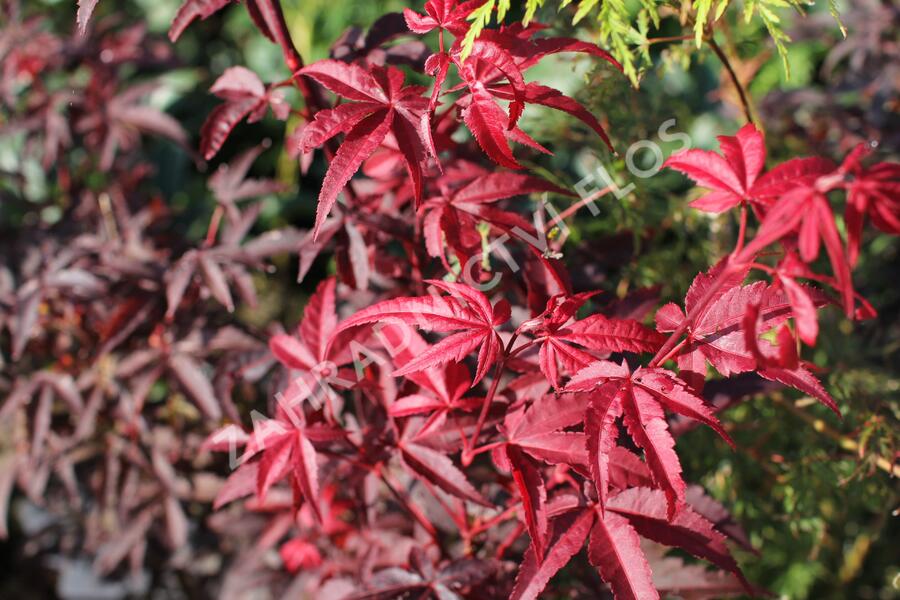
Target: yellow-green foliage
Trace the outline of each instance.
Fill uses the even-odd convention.
[[[648,38],[651,28],[658,30],[661,16],[675,16],[685,28],[689,28],[699,49],[713,27],[730,10],[741,11],[745,24],[757,19],[765,26],[781,57],[786,72],[790,72],[787,57],[787,43],[791,40],[784,29],[780,11],[792,9],[802,13],[805,8],[815,4],[815,0],[683,0],[550,0],[550,4],[556,3],[560,10],[570,5],[575,5],[573,25],[592,15],[596,22],[601,41],[622,64],[625,73],[636,86],[642,69],[650,63],[649,49],[651,42]],[[463,42],[463,55],[467,56],[475,40],[484,28],[489,25],[496,8],[496,22],[502,22],[511,7],[511,0],[488,0],[469,15],[472,25]],[[524,13],[523,22],[527,25],[548,0],[524,0]],[[843,31],[834,0],[828,0],[829,8]]]

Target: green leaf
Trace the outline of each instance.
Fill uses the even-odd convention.
[[[463,61],[470,55],[475,41],[482,31],[488,25],[496,0],[489,0],[471,12],[467,19],[473,21],[470,28],[463,40],[461,57]],[[508,0],[501,0],[501,2],[506,2],[507,8],[509,4]]]

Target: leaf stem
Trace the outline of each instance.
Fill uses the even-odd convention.
[[[502,440],[492,443],[486,444],[477,448],[473,448],[470,452],[470,455],[473,457],[477,455],[494,449],[502,446],[507,443],[506,440]]]
[[[658,364],[663,364],[677,354],[677,353],[687,342],[687,338],[678,343],[664,356],[658,360]]]
[[[478,535],[492,528],[502,522],[513,518],[521,503],[517,502],[502,512],[483,522],[474,526],[469,530],[468,535],[470,538]]]
[[[388,489],[397,499],[403,508],[415,518],[416,520],[439,546],[439,542],[436,529],[428,520],[407,498],[405,494],[400,492],[397,486],[393,485],[385,473],[381,472],[379,474],[382,481]]]
[[[206,248],[212,247],[215,243],[216,239],[223,215],[223,209],[222,205],[217,205],[216,209],[211,217],[210,222],[203,246]]]
[[[513,346],[519,334],[514,332],[495,367],[494,376],[492,382],[481,408],[474,432],[462,454],[462,462],[464,466],[468,466],[474,457],[473,451],[483,428],[491,404],[495,395],[507,360],[511,355]]]
[[[733,254],[738,255],[743,248],[745,241],[746,232],[748,217],[747,203],[742,201],[741,206],[738,240]]]

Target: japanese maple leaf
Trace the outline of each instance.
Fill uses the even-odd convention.
[[[463,107],[462,118],[479,145],[488,157],[499,165],[512,169],[522,169],[522,165],[516,160],[506,138],[508,138],[546,154],[552,154],[517,126],[507,127],[506,122],[511,119],[496,102],[483,85],[476,85],[468,96],[457,101]],[[522,104],[521,100],[514,100],[513,105]]]
[[[412,432],[412,428],[407,428],[402,439],[398,443],[403,464],[418,478],[428,481],[450,494],[464,500],[487,507],[493,507],[478,491],[466,477],[463,471],[457,467],[451,458],[445,453],[413,440],[415,436]]]
[[[454,60],[464,84],[470,91],[472,104],[463,115],[465,121],[470,125],[466,112],[471,116],[482,117],[495,112],[487,104],[492,104],[504,114],[502,108],[491,100],[486,85],[491,82],[505,79],[510,85],[513,98],[510,103],[508,117],[497,122],[489,122],[487,128],[477,130],[470,128],[476,137],[487,134],[493,139],[496,126],[509,131],[514,131],[524,108],[524,102],[522,95],[525,85],[523,71],[516,63],[515,58],[509,50],[509,37],[485,32],[486,36],[479,36],[472,47],[469,55],[464,61],[459,47],[451,56]],[[479,139],[479,144],[487,151],[487,146]],[[485,138],[485,142],[491,141]]]
[[[265,115],[269,107],[279,120],[286,120],[290,112],[290,106],[286,101],[281,91],[265,85],[254,72],[244,67],[237,66],[228,68],[216,81],[210,89],[211,93],[226,101],[212,110],[201,130],[201,151],[206,161],[215,156],[235,126],[246,117],[249,123],[260,121]]]
[[[648,542],[640,545],[650,564],[654,585],[663,598],[674,597],[686,598],[694,600],[709,600],[742,595],[746,590],[746,585],[734,574],[719,570],[710,570],[704,564],[692,563],[678,556],[667,556],[665,546]]]
[[[710,193],[690,203],[693,207],[707,212],[718,213],[726,211],[743,202],[753,200],[752,189],[765,164],[766,152],[763,136],[752,124],[748,123],[734,136],[718,136],[722,155],[710,151],[691,149],[680,152],[667,160],[664,165],[686,174],[700,186],[710,189]]]
[[[397,598],[415,598],[421,600],[448,600],[476,594],[477,586],[496,573],[496,565],[489,561],[473,558],[465,558],[439,564],[434,564],[427,554],[417,547],[413,547],[408,558],[409,568],[393,567],[381,570],[372,575],[367,586],[368,590],[346,596],[343,600],[367,600]]]
[[[794,251],[790,249],[778,264],[773,272],[775,285],[781,287],[787,295],[798,336],[803,342],[810,346],[815,346],[819,328],[817,299],[821,303],[818,297],[814,300],[815,291],[799,283],[796,279],[801,278],[816,279],[815,275],[806,264],[801,261]]]
[[[490,31],[483,35],[484,39],[494,38],[502,46],[510,52],[518,69],[524,71],[538,64],[542,59],[554,54],[574,52],[583,53],[602,59],[621,71],[622,67],[610,54],[595,44],[572,38],[562,37],[536,38],[532,35],[541,29],[535,26],[523,27],[518,23],[502,28],[498,31]],[[499,99],[512,101],[517,99],[524,104],[538,104],[567,113],[581,120],[598,134],[611,151],[612,145],[603,127],[594,115],[578,102],[555,89],[535,82],[526,82],[521,89],[515,89],[511,83],[504,84],[494,81],[488,88],[489,92]],[[489,73],[483,73],[484,81],[490,80]]]
[[[677,547],[736,575],[743,584],[745,591],[752,591],[725,544],[725,538],[709,521],[686,506],[673,517],[667,517],[665,496],[662,492],[642,486],[623,491],[610,498],[604,509],[595,504],[581,504],[577,499],[561,497],[552,509],[551,538],[543,561],[538,559],[532,547],[527,550],[517,576],[510,600],[536,600],[554,575],[588,542],[588,558],[605,582],[609,584],[616,600],[651,600],[660,598],[654,586],[649,562],[641,548],[640,537],[669,546]]]
[[[187,135],[178,121],[166,113],[140,101],[159,87],[159,82],[149,82],[132,86],[110,98],[104,96],[102,107],[98,111],[90,113],[76,122],[76,130],[81,133],[98,133],[102,138],[102,148],[99,159],[100,170],[108,170],[112,167],[117,151],[131,149],[137,145],[140,133],[159,135],[167,138],[187,148]],[[97,89],[95,93],[104,94],[106,90]]]
[[[233,284],[242,300],[252,307],[256,305],[255,287],[245,265],[260,265],[265,257],[293,250],[296,246],[296,236],[289,230],[274,231],[243,244],[240,244],[258,217],[262,205],[258,203],[243,210],[232,204],[227,206],[225,222],[219,242],[216,246],[190,250],[180,257],[166,277],[167,319],[173,318],[196,274],[200,274],[210,294],[230,312],[234,310],[235,304],[229,286],[229,282]]]
[[[424,6],[425,16],[408,8],[404,8],[403,15],[410,30],[418,34],[425,34],[435,29],[445,30],[457,37],[464,35],[468,30],[470,25],[467,19],[470,13],[481,4],[481,0],[472,0],[460,3],[455,0],[427,0]]]
[[[174,43],[194,20],[205,20],[229,4],[238,2],[236,0],[185,0],[179,8],[171,24],[168,34],[169,39]]]
[[[284,184],[270,179],[260,179],[246,178],[253,163],[263,151],[263,147],[255,147],[242,153],[229,163],[220,165],[214,174],[208,179],[208,186],[218,202],[224,205],[230,210],[234,203],[239,201],[286,190]]]
[[[752,198],[757,207],[768,207],[774,204],[784,194],[798,187],[811,186],[821,177],[834,173],[837,167],[832,161],[817,157],[805,157],[790,160],[776,166],[766,172],[756,180],[751,191]]]
[[[317,457],[314,447],[302,428],[298,428],[279,434],[267,435],[258,468],[256,497],[263,500],[269,488],[276,482],[290,474],[295,496],[295,503],[299,504],[297,490],[321,521],[321,515],[318,506],[319,487]]]
[[[323,225],[317,236],[314,231],[304,231],[296,249],[299,257],[298,282],[303,280],[317,257],[333,242],[338,274],[344,284],[361,290],[366,289],[372,269],[372,264],[382,256],[375,256],[373,245],[370,240],[371,234],[379,232],[383,227],[392,235],[405,235],[405,226],[396,227],[398,221],[381,214],[370,215],[366,210],[347,211],[336,206]]]
[[[318,522],[322,522],[322,515],[319,506],[319,481],[317,455],[311,439],[318,432],[306,426],[299,417],[289,418],[283,413],[279,418],[260,420],[254,423],[254,431],[248,435],[234,425],[213,433],[205,445],[210,450],[230,450],[237,446],[244,446],[244,452],[240,457],[241,464],[229,477],[218,493],[214,503],[215,509],[244,496],[254,494],[259,502],[265,502],[268,491],[281,480],[288,478],[292,483],[294,509],[298,509],[303,501],[311,508]]]
[[[450,53],[445,50],[444,41],[444,31],[448,31],[456,38],[461,39],[469,29],[468,15],[481,4],[481,0],[471,0],[467,2],[459,3],[455,0],[430,0],[425,3],[425,16],[415,12],[408,8],[404,8],[404,18],[409,29],[415,33],[423,35],[435,29],[439,29],[440,51],[431,55],[427,60],[425,66],[425,72],[435,77],[435,81],[429,105],[429,110],[433,111],[436,106],[452,60]]]
[[[700,485],[688,485],[685,495],[685,500],[690,509],[712,522],[716,529],[748,551],[754,550],[744,530],[734,520],[729,512],[723,505],[706,494]],[[652,477],[646,464],[632,452],[621,447],[616,447],[610,454],[610,483],[613,490],[612,495],[633,488],[652,487]]]
[[[284,394],[290,404],[294,405],[308,398],[318,401],[320,394],[324,394],[328,402],[335,393],[331,384],[342,385],[344,380],[340,377],[339,367],[352,361],[352,354],[348,346],[353,335],[339,335],[335,305],[336,278],[332,277],[321,282],[307,305],[295,335],[277,334],[270,339],[269,346],[272,353],[283,365],[298,376],[293,378]],[[356,379],[347,377],[347,383]]]
[[[44,168],[49,170],[56,162],[62,152],[71,146],[72,139],[69,120],[57,111],[64,101],[64,96],[60,94],[50,98],[41,112],[43,116],[42,122],[43,150],[42,164]]]
[[[44,425],[49,423],[56,399],[61,400],[65,405],[74,425],[84,413],[84,401],[76,383],[71,376],[49,371],[38,371],[33,376],[17,378],[0,407],[0,419],[7,420],[21,417],[24,427],[29,419],[33,430],[31,438],[31,461],[37,461],[47,452],[48,446],[44,443],[52,432]],[[30,419],[25,411],[29,404],[37,405]]]
[[[522,502],[525,523],[535,551],[539,559],[543,559],[547,530],[547,490],[538,460],[553,464],[586,465],[585,436],[580,432],[568,432],[563,429],[583,422],[587,397],[577,394],[568,394],[563,396],[549,395],[543,396],[532,404],[527,411],[520,410],[508,413],[501,430],[507,439],[505,443],[493,451],[494,460],[503,470],[511,472]]]
[[[99,298],[108,293],[108,287],[102,279],[84,269],[78,268],[73,263],[78,256],[71,254],[64,254],[60,256],[43,251],[42,256],[28,257],[34,260],[34,272],[26,279],[22,279],[13,287],[11,277],[4,278],[9,287],[3,291],[1,303],[10,305],[7,325],[11,335],[11,348],[13,360],[20,360],[30,339],[38,333],[38,324],[41,319],[41,308],[52,294],[64,293],[88,298],[93,296]],[[0,314],[6,311],[0,309]]]
[[[444,338],[414,359],[394,371],[393,376],[403,376],[435,366],[451,362],[460,362],[475,349],[479,349],[476,373],[472,385],[477,384],[486,374],[500,352],[502,343],[496,327],[506,322],[510,316],[510,305],[504,300],[499,300],[494,307],[483,293],[463,284],[429,280],[428,283],[452,295],[396,298],[378,303],[362,310],[340,324],[337,334],[355,327],[380,322],[398,321],[426,331],[443,332],[457,332]]]
[[[574,373],[585,367],[598,358],[589,352],[603,353],[614,352],[654,352],[665,342],[664,337],[638,322],[633,320],[608,318],[600,314],[591,315],[581,320],[573,321],[576,312],[594,293],[555,296],[549,300],[544,314],[529,322],[525,328],[532,332],[540,344],[539,357],[541,370],[555,388],[558,384],[562,373]]]
[[[441,258],[446,268],[452,270],[444,252],[444,244],[452,250],[462,265],[469,265],[471,257],[481,254],[482,239],[477,227],[479,223],[484,222],[503,232],[522,237],[536,238],[535,227],[519,214],[498,208],[494,205],[501,200],[515,196],[541,192],[551,192],[570,195],[567,191],[536,177],[514,173],[498,172],[480,175],[456,189],[444,189],[442,194],[428,199],[423,204],[423,231],[429,255]],[[453,175],[448,168],[448,176]]]
[[[842,170],[850,175],[852,180],[845,184],[847,191],[847,203],[845,211],[845,222],[847,227],[848,249],[848,257],[851,265],[855,265],[858,259],[864,218],[867,214],[877,228],[889,234],[900,235],[900,164],[883,162],[867,168],[861,165],[860,161],[867,152],[867,146],[861,145],[845,159]]]
[[[702,391],[706,375],[706,360],[710,361],[725,376],[754,369],[755,363],[744,346],[741,324],[747,305],[753,300],[761,299],[767,286],[766,282],[758,282],[748,286],[740,286],[744,273],[742,272],[726,285],[721,286],[717,297],[710,302],[704,312],[697,316],[688,333],[686,342],[675,357],[683,379],[698,391]],[[685,311],[690,314],[712,284],[718,269],[714,268],[710,273],[698,275],[690,287],[685,299]],[[660,332],[669,333],[675,330],[686,316],[676,304],[669,303],[656,312],[656,325]],[[765,320],[774,327],[790,317],[790,307],[787,298],[773,295],[768,298],[771,305],[763,313]]]
[[[279,44],[284,50],[290,43],[288,39],[280,4],[277,0],[243,0],[249,15],[254,24],[263,35],[272,41]],[[171,41],[175,42],[189,25],[196,20],[205,20],[229,4],[240,2],[242,0],[184,0],[173,19],[168,34]]]
[[[509,168],[521,168],[511,152],[507,138],[546,153],[550,152],[535,141],[516,125],[526,103],[535,103],[566,112],[582,120],[599,134],[609,146],[608,137],[599,122],[578,102],[549,87],[538,84],[526,84],[522,73],[548,55],[564,52],[584,52],[604,59],[619,67],[618,63],[607,53],[595,45],[569,38],[556,38],[528,39],[536,30],[514,26],[483,32],[474,43],[470,54],[464,61],[461,56],[461,48],[458,41],[450,54],[469,93],[456,100],[463,109],[463,119],[481,147],[492,160]],[[504,111],[496,100],[509,101],[509,115]]]
[[[394,67],[383,68],[372,66],[371,73],[358,66],[334,60],[321,60],[302,69],[297,73],[311,78],[338,95],[353,102],[316,113],[315,120],[304,128],[301,138],[301,152],[307,152],[341,133],[345,134],[344,140],[331,162],[325,177],[319,197],[315,230],[319,231],[340,192],[366,159],[381,145],[388,133],[392,133],[405,160],[407,169],[413,182],[417,201],[422,198],[423,170],[429,156],[436,158],[431,132],[426,99],[422,97],[423,88],[419,86],[403,86],[404,74]]]
[[[331,46],[330,57],[346,62],[355,62],[382,66],[386,64],[407,65],[420,72],[430,52],[429,47],[419,40],[409,40],[394,44],[389,44],[397,38],[408,35],[407,23],[402,13],[386,13],[374,21],[365,33],[361,28],[353,26],[347,28]]]
[[[140,412],[152,385],[161,377],[166,374],[191,398],[203,414],[213,421],[219,421],[222,415],[221,401],[206,372],[208,368],[203,359],[205,353],[196,340],[188,338],[168,345],[165,349],[153,348],[133,353],[117,364],[115,375],[119,378],[132,381],[132,396],[125,410]]]
[[[310,542],[328,535],[328,543],[337,543],[354,529],[350,522],[354,506],[351,502],[338,496],[338,491],[347,489],[334,483],[328,483],[321,486],[319,496],[316,503],[321,519],[317,515],[308,502],[298,507],[294,495],[295,491],[280,487],[272,487],[264,499],[253,496],[244,501],[242,508],[251,512],[270,517],[269,530],[283,531],[295,525],[303,532],[293,540],[305,539]],[[246,477],[244,482],[228,480],[223,486],[219,494],[228,493],[239,497],[254,493],[257,478],[254,472],[252,477]],[[257,548],[264,550],[274,547],[281,537],[267,536],[259,540]],[[215,443],[207,445],[207,449],[221,451],[227,449]],[[235,487],[230,490],[225,490],[235,482],[245,486],[244,491]],[[320,437],[314,429],[310,429],[311,436]],[[258,466],[258,462],[250,462],[250,466]],[[314,559],[314,555],[306,557]],[[286,525],[282,529],[279,525]]]
[[[853,314],[855,293],[852,284],[850,260],[843,244],[827,194],[830,190],[839,188],[843,175],[839,172],[820,174],[814,171],[812,176],[773,183],[779,191],[784,190],[780,197],[767,207],[762,222],[756,235],[743,250],[743,256],[753,257],[769,245],[786,237],[795,235],[800,256],[804,262],[811,263],[817,258],[823,244],[830,261],[836,282],[836,288],[841,294],[845,311],[849,317]],[[789,172],[798,170],[800,164],[789,168]]]
[[[322,557],[317,547],[313,544],[301,537],[296,537],[281,545],[279,549],[279,554],[285,567],[289,573],[296,573],[303,569],[313,569],[321,565],[322,561]]]
[[[608,148],[612,149],[612,144],[603,126],[597,118],[580,103],[572,98],[553,88],[536,82],[526,82],[520,94],[522,101],[526,104],[537,104],[570,114],[583,122],[599,135]],[[515,100],[514,89],[508,84],[493,84],[488,89],[490,93],[498,99],[509,100]]]
[[[406,417],[416,415],[428,415],[427,419],[418,431],[417,436],[427,435],[443,426],[449,414],[455,410],[471,411],[481,405],[481,400],[477,398],[462,398],[471,386],[471,378],[468,368],[462,363],[451,362],[444,365],[430,367],[422,371],[408,374],[407,378],[417,384],[420,389],[415,393],[398,398],[389,406],[388,411],[393,417]],[[398,367],[402,367],[428,350],[429,344],[410,327],[403,324],[388,324],[378,330],[377,335],[383,342]]]
[[[681,475],[681,466],[674,448],[674,440],[668,428],[665,409],[708,425],[727,441],[732,443],[709,406],[700,398],[695,395],[670,371],[660,368],[638,369],[632,373],[625,362],[620,365],[607,361],[598,361],[579,372],[570,380],[565,389],[576,392],[593,392],[585,421],[585,431],[588,438],[588,457],[592,475],[597,487],[601,505],[605,504],[609,486],[609,458],[618,436],[617,420],[621,417],[631,438],[643,451],[655,485],[665,491],[671,516],[684,504],[685,485]]]
[[[743,320],[752,303],[759,306],[759,331],[768,331],[785,323],[793,314],[792,304],[798,301],[783,290],[770,290],[766,282],[756,282],[749,285],[724,286],[720,294],[695,321],[675,358],[680,370],[680,377],[699,392],[705,380],[707,361],[726,377],[736,373],[756,371],[763,377],[795,387],[817,398],[832,410],[837,411],[835,403],[815,378],[802,364],[793,369],[758,367],[756,358],[747,346]],[[673,332],[685,317],[678,305],[670,303],[660,308],[656,315],[657,329],[662,332]],[[691,313],[694,305],[704,293],[712,278],[703,273],[692,285],[685,302],[686,312]],[[825,303],[823,296],[812,288],[801,287],[803,291],[820,306]],[[767,344],[763,339],[760,344]]]
[[[505,417],[501,430],[506,439],[506,446],[515,446],[535,459],[552,464],[587,465],[583,433],[566,431],[570,427],[582,423],[587,407],[587,397],[583,394],[547,394],[536,399],[526,410],[509,411]]]
[[[355,189],[358,206],[371,205],[373,212],[378,212],[386,195],[394,197],[393,207],[398,209],[410,204],[417,204],[415,186],[408,174],[405,157],[394,135],[389,132],[380,146],[362,165],[361,171],[370,181],[361,179]],[[434,181],[430,176],[438,172],[425,170],[426,181]],[[436,146],[436,151],[440,152],[442,148]]]
[[[790,327],[785,323],[778,327],[776,335],[777,347],[776,351],[770,351],[771,344],[760,339],[760,332],[759,325],[761,309],[761,303],[750,303],[742,321],[742,328],[745,340],[745,344],[754,358],[759,368],[773,367],[791,370],[800,366],[796,340]]]

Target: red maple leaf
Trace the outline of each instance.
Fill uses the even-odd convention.
[[[587,366],[598,358],[603,358],[611,352],[654,352],[661,346],[665,338],[635,320],[608,318],[598,313],[573,322],[576,311],[595,293],[583,293],[571,296],[559,295],[550,299],[543,314],[524,325],[520,330],[532,333],[540,344],[539,357],[541,370],[554,387],[558,385],[562,373],[572,374]]]
[[[476,78],[488,86],[488,91],[498,99],[511,101],[510,114],[511,122],[517,121],[525,104],[538,104],[567,113],[579,119],[596,132],[612,151],[611,143],[603,127],[593,114],[575,100],[550,87],[534,82],[523,82],[520,86],[517,81],[510,80],[507,84],[497,82],[508,69],[501,70],[495,65],[491,66],[491,53],[484,63],[478,66],[480,70],[476,74]],[[523,72],[536,65],[544,58],[553,54],[574,52],[585,53],[606,61],[621,71],[621,65],[607,52],[595,44],[567,37],[537,38],[532,36],[542,28],[535,26],[523,27],[518,23],[496,31],[482,32],[481,40],[494,43],[509,53],[517,70]]]
[[[536,64],[544,57],[561,52],[584,52],[601,58],[620,68],[619,64],[605,51],[593,44],[570,38],[550,38],[530,39],[539,28],[515,25],[495,30],[483,31],[473,44],[469,56],[462,58],[461,36],[446,57],[443,52],[433,56],[428,66],[429,72],[435,74],[436,80],[432,98],[436,99],[451,61],[456,66],[463,83],[449,91],[468,90],[455,103],[461,108],[463,120],[484,152],[499,165],[514,169],[521,168],[509,145],[508,139],[545,153],[550,153],[516,125],[526,103],[539,104],[569,113],[584,122],[600,135],[608,146],[610,141],[598,120],[579,103],[554,89],[537,83],[525,83],[523,72]],[[496,101],[509,101],[509,114]]]
[[[492,506],[474,487],[449,456],[424,444],[416,442],[411,439],[411,428],[407,428],[397,446],[399,450],[404,463],[414,475],[432,483],[453,496],[487,507]]]
[[[725,544],[725,537],[705,518],[686,506],[673,518],[666,518],[666,498],[661,492],[644,487],[635,487],[612,496],[602,511],[597,504],[583,503],[573,496],[554,498],[550,512],[552,516],[550,542],[543,561],[538,559],[533,548],[527,549],[510,600],[536,600],[552,577],[588,542],[588,559],[611,588],[616,600],[658,600],[659,595],[654,585],[649,563],[641,547],[641,537],[669,546],[677,547],[736,575],[748,592],[752,592]]]
[[[321,282],[307,305],[295,335],[277,334],[270,339],[269,346],[272,353],[292,374],[292,379],[284,393],[285,402],[279,404],[280,409],[297,406],[306,399],[312,399],[318,406],[323,395],[327,404],[336,393],[331,384],[343,385],[342,381],[353,382],[356,378],[351,374],[344,374],[339,371],[340,367],[352,361],[352,354],[348,345],[353,336],[349,334],[338,335],[335,302],[336,279],[332,277]]]
[[[497,230],[521,238],[525,237],[536,238],[535,227],[520,214],[497,208],[496,203],[504,199],[519,195],[542,192],[551,192],[568,195],[567,191],[537,177],[507,172],[485,173],[472,177],[472,169],[466,162],[457,168],[448,168],[441,195],[427,199],[422,206],[423,218],[423,231],[428,252],[431,256],[440,257],[448,271],[452,269],[444,251],[445,245],[451,250],[464,268],[471,264],[472,258],[482,253],[482,239],[478,232],[478,223],[487,223]],[[450,187],[456,174],[459,174],[459,186]]]
[[[539,558],[543,558],[547,530],[546,487],[539,461],[553,464],[586,465],[585,436],[580,432],[564,430],[583,421],[586,405],[586,396],[577,394],[569,394],[564,396],[548,395],[542,396],[527,409],[507,413],[501,430],[507,440],[493,451],[494,460],[503,470],[511,472],[521,499],[525,522],[535,550]]]
[[[754,358],[759,368],[771,367],[792,370],[800,366],[797,346],[797,342],[791,329],[787,323],[783,323],[777,330],[776,336],[777,346],[774,352],[770,350],[771,344],[761,339],[759,326],[762,303],[750,303],[742,321],[745,344]]]
[[[417,392],[396,399],[388,408],[389,414],[394,417],[408,417],[416,415],[429,415],[415,435],[425,436],[438,430],[445,425],[449,414],[457,410],[469,412],[481,405],[481,398],[464,398],[465,393],[471,388],[471,375],[464,363],[450,362],[443,365],[431,367],[418,372],[410,373],[405,377],[419,386]],[[428,344],[409,326],[398,324],[389,324],[378,329],[377,335],[383,342],[397,366],[401,368],[428,350]]]
[[[413,547],[407,559],[408,568],[392,567],[381,570],[371,576],[365,590],[341,596],[342,600],[370,600],[394,598],[415,598],[419,600],[447,600],[465,596],[478,595],[479,586],[495,574],[496,566],[490,562],[475,558],[462,558],[452,561],[434,562],[431,555],[418,547]]]
[[[168,34],[170,41],[175,42],[192,22],[197,19],[204,20],[208,18],[229,4],[237,2],[235,0],[185,0],[179,8],[171,24]]]
[[[92,98],[97,104],[97,109],[86,114],[75,122],[76,132],[99,138],[101,149],[99,159],[100,170],[110,170],[118,153],[134,148],[138,144],[141,133],[165,137],[187,148],[187,135],[180,123],[170,115],[141,101],[160,86],[159,82],[152,81],[132,86],[114,95],[112,85],[98,84],[90,89]]]
[[[757,179],[752,188],[751,194],[758,207],[768,207],[775,203],[781,196],[797,187],[813,185],[818,178],[833,173],[837,167],[832,161],[817,157],[791,159],[774,167]]]
[[[253,494],[259,502],[265,502],[266,495],[272,486],[286,478],[290,480],[293,492],[293,506],[297,510],[304,501],[312,510],[317,521],[322,522],[322,515],[319,505],[319,482],[317,454],[312,443],[313,439],[326,440],[341,438],[341,432],[331,432],[319,427],[309,427],[297,420],[284,420],[280,418],[260,420],[254,423],[254,431],[247,436],[239,427],[232,425],[213,433],[205,445],[210,450],[227,450],[237,446],[245,446],[240,466],[231,474],[217,494],[214,504],[216,509],[239,498]]]
[[[398,321],[426,331],[443,332],[457,332],[446,337],[415,358],[394,371],[394,376],[402,376],[442,364],[461,361],[475,349],[479,349],[476,373],[472,385],[478,384],[495,361],[501,349],[501,340],[496,328],[510,318],[510,306],[504,299],[493,306],[484,294],[463,284],[429,280],[428,283],[452,295],[397,298],[384,301],[364,309],[340,324],[339,333],[358,326],[380,322]]]
[[[684,502],[685,485],[681,475],[681,468],[665,416],[665,409],[706,424],[732,445],[730,439],[706,403],[690,391],[672,372],[660,368],[638,369],[632,372],[624,362],[620,365],[607,361],[598,361],[577,373],[566,386],[566,391],[593,392],[585,423],[587,437],[589,465],[603,506],[609,489],[609,458],[618,436],[617,420],[621,417],[631,438],[643,451],[655,485],[665,491],[671,517]]]
[[[817,290],[800,284],[797,278],[817,279],[816,275],[799,258],[794,251],[790,249],[774,270],[774,285],[783,289],[787,295],[799,339],[810,346],[814,346],[818,335],[818,310],[817,301],[821,305],[821,298],[816,295]]]
[[[425,34],[435,29],[445,30],[458,37],[464,35],[468,30],[470,25],[467,19],[470,13],[481,4],[483,0],[475,0],[459,3],[455,0],[429,0],[424,4],[425,16],[408,8],[404,8],[403,13],[407,25],[411,31],[420,34]]]
[[[774,198],[764,210],[762,222],[756,235],[742,251],[742,256],[753,257],[771,244],[787,237],[793,243],[795,234],[800,256],[805,263],[812,263],[819,256],[820,248],[824,244],[836,281],[835,286],[841,294],[845,310],[849,317],[853,314],[855,294],[851,277],[851,264],[836,224],[832,208],[827,196],[828,192],[841,186],[844,176],[840,170],[827,172],[827,162],[797,159],[782,165],[775,177],[767,181],[762,180],[755,190],[756,195]]]
[[[266,86],[255,73],[243,66],[229,67],[216,81],[209,91],[226,101],[212,111],[201,129],[201,151],[205,159],[209,160],[218,152],[233,129],[242,119],[247,118],[249,123],[260,121],[270,107],[277,119],[286,120],[290,112],[290,107],[279,90]]]
[[[700,186],[710,189],[710,193],[690,203],[694,208],[714,213],[724,212],[743,202],[754,200],[754,195],[751,191],[765,164],[766,152],[763,136],[753,125],[748,123],[734,136],[718,136],[723,155],[710,151],[691,149],[680,152],[667,160],[664,165],[686,174]]]
[[[208,187],[213,193],[217,201],[226,206],[226,210],[233,212],[233,204],[239,201],[259,196],[285,191],[286,186],[282,183],[271,179],[258,179],[248,178],[247,175],[253,163],[263,151],[263,147],[259,146],[242,153],[229,163],[223,163],[208,180]]]
[[[799,302],[797,298],[783,290],[774,290],[763,281],[744,286],[734,282],[729,286],[723,286],[719,294],[695,320],[683,344],[674,357],[680,370],[680,377],[698,391],[702,390],[706,375],[706,361],[724,376],[755,370],[765,378],[790,385],[817,398],[836,413],[837,408],[833,400],[811,373],[802,363],[790,369],[758,365],[757,358],[747,346],[747,335],[744,330],[744,319],[751,305],[759,306],[758,327],[762,333],[780,326],[793,316],[793,305]],[[662,332],[673,332],[686,316],[677,305],[671,303],[660,308],[656,315],[657,329]],[[715,277],[715,270],[696,278],[685,300],[686,311],[690,313]],[[818,307],[825,304],[824,296],[816,290],[797,285]],[[759,344],[768,348],[768,342],[759,339]],[[742,271],[735,279],[744,277]]]
[[[450,53],[445,50],[444,43],[444,31],[448,31],[460,40],[471,26],[467,19],[470,13],[479,6],[482,0],[472,0],[462,3],[458,3],[454,0],[429,0],[425,5],[425,16],[415,12],[408,8],[404,8],[404,18],[409,29],[414,32],[423,35],[435,29],[439,29],[440,51],[433,54],[425,61],[425,72],[433,76],[435,80],[428,109],[433,112],[436,106],[452,60]]]
[[[339,194],[362,164],[382,143],[389,132],[393,134],[414,185],[414,194],[417,201],[422,198],[423,170],[429,156],[436,158],[430,125],[427,100],[421,96],[424,89],[420,86],[403,86],[403,72],[393,67],[384,68],[373,66],[367,71],[358,66],[334,60],[321,60],[302,69],[297,73],[311,78],[338,95],[353,102],[317,112],[314,121],[305,127],[300,142],[302,152],[307,152],[341,133],[345,134],[344,140],[331,162],[322,185],[317,212],[315,230],[319,231]]]
[[[900,164],[883,162],[867,167],[861,166],[860,161],[867,153],[868,147],[861,145],[845,159],[841,169],[853,179],[845,184],[848,192],[845,213],[848,243],[848,257],[851,265],[855,265],[858,259],[864,217],[868,215],[874,225],[882,231],[895,235],[900,234]]]
[[[322,557],[316,546],[301,537],[296,537],[281,545],[279,549],[279,553],[286,569],[291,573],[296,573],[301,569],[313,569],[319,566],[322,562]]]

